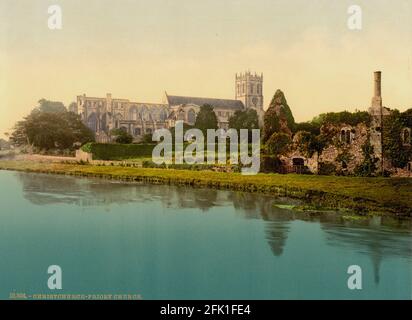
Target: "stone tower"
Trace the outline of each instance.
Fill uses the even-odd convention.
[[[381,81],[381,71],[375,71],[374,74],[374,95],[372,99],[371,107],[369,108],[369,112],[371,116],[371,121],[369,134],[370,142],[374,149],[375,157],[379,160],[377,164],[378,171],[382,171],[385,166],[383,154],[383,150],[382,131],[384,130],[383,125],[383,121],[384,117],[390,115],[389,110],[383,106],[382,100]]]
[[[253,108],[259,113],[263,112],[263,74],[259,75],[255,73],[253,74],[248,71],[248,72],[237,74],[236,75],[235,99],[242,101],[246,109]]]

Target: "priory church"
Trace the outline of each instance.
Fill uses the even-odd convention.
[[[218,120],[219,128],[228,129],[229,118],[238,110],[255,109],[262,120],[264,112],[263,105],[263,74],[259,74],[248,72],[235,75],[235,99],[206,98],[172,95],[165,92],[162,103],[151,103],[133,102],[127,99],[115,98],[108,92],[105,97],[90,97],[85,94],[78,96],[74,112],[80,114],[83,121],[96,135],[96,142],[110,142],[110,133],[112,129],[122,128],[132,135],[137,142],[143,135],[152,133],[157,129],[174,127],[176,121],[180,120],[190,125],[194,125],[200,107],[207,104],[213,106]]]

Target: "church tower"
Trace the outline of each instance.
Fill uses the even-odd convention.
[[[246,109],[253,108],[257,110],[258,114],[263,111],[263,74],[259,75],[255,73],[253,74],[248,71],[248,72],[237,74],[236,75],[235,99],[242,101]]]

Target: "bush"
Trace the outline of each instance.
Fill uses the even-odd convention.
[[[321,175],[334,175],[336,172],[336,166],[332,163],[319,163],[319,169],[318,174]]]
[[[92,144],[87,144],[82,147],[83,151],[92,153],[95,160],[121,160],[134,158],[151,157],[155,144],[112,144],[94,143],[90,143]]]

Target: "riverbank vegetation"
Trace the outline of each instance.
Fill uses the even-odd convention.
[[[210,188],[263,193],[275,196],[287,197],[304,200],[307,205],[306,208],[317,210],[326,208],[339,210],[348,209],[360,214],[379,214],[395,216],[405,216],[412,217],[412,179],[398,178],[337,177],[335,176],[262,174],[248,176],[237,173],[228,173],[208,171],[181,170],[149,168],[140,168],[113,166],[100,166],[72,164],[28,162],[20,161],[0,161],[0,169],[32,172],[62,174],[116,179],[133,182],[143,182],[161,184],[167,184],[188,185],[196,187],[206,187]]]

